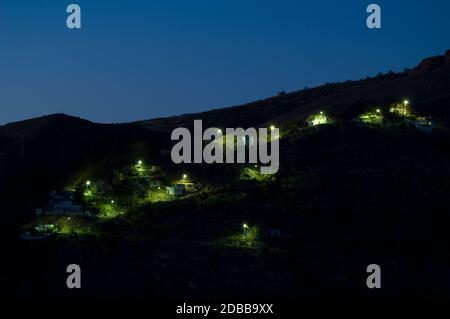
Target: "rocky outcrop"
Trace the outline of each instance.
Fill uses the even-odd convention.
[[[445,64],[448,64],[446,65],[450,64],[450,50],[448,50],[445,54]]]
[[[446,65],[450,65],[450,50],[448,50],[444,55],[427,58],[421,61],[421,63],[415,68],[410,71],[409,76],[414,76],[427,73],[428,72],[438,69]]]

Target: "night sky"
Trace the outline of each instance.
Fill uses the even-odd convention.
[[[52,113],[66,113],[99,122],[124,122],[201,111],[248,102],[276,94],[280,91],[292,91],[329,82],[361,78],[390,70],[399,71],[415,65],[424,57],[441,54],[450,48],[450,0],[395,1],[317,0],[313,1],[261,0],[141,0],[70,0],[0,0],[0,124]],[[369,30],[366,26],[366,6],[372,2],[382,6],[382,30]],[[69,30],[66,26],[66,6],[71,3],[80,4],[82,11],[82,30]]]

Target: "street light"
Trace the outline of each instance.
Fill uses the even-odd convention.
[[[142,165],[143,164],[142,160],[139,160],[138,163],[138,165]]]
[[[273,125],[271,125],[270,128],[271,131],[275,130],[275,126]]]
[[[245,222],[243,225],[243,229],[244,237],[247,233],[247,229],[248,231],[249,227]]]
[[[407,106],[409,105],[409,101],[408,100],[404,100],[404,102],[403,115],[406,115],[407,113]]]
[[[187,179],[187,174],[183,174],[182,178],[183,176],[183,179]]]

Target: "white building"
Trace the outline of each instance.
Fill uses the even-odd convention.
[[[36,214],[66,215],[84,215],[82,208],[82,206],[74,202],[74,192],[69,191],[65,191],[60,194],[59,195],[56,191],[52,191],[49,195],[49,202],[43,210],[39,209],[36,209]]]

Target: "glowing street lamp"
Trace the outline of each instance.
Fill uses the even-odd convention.
[[[111,200],[111,204],[114,204],[116,202],[113,200]]]
[[[183,176],[183,180],[187,179],[188,175],[187,177],[187,174],[183,174],[182,178]]]
[[[273,125],[271,125],[270,128],[271,131],[275,130],[275,126]]]
[[[218,134],[222,134],[222,130],[220,129],[217,130]]]
[[[140,160],[137,162],[139,166],[143,164],[142,160]]]
[[[245,222],[243,225],[243,232],[244,236],[246,236],[248,229],[249,231],[249,227]]]
[[[403,114],[404,115],[408,114],[407,113],[407,107],[409,104],[409,100],[404,100],[403,105],[404,103]]]

